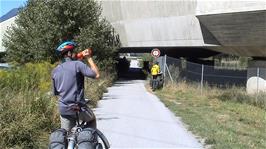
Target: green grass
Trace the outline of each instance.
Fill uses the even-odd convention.
[[[161,90],[156,92],[156,93],[165,104],[168,107],[188,125],[190,130],[196,135],[201,137],[205,145],[209,145],[213,148],[217,149],[244,148],[266,148],[266,110],[263,108],[255,106],[246,102],[242,102],[232,99],[224,99],[227,98],[231,98],[232,96],[225,97],[223,94],[227,94],[228,90],[210,89],[201,96],[197,86],[192,85],[188,85],[185,83],[181,83],[176,85],[168,85]],[[246,99],[248,97],[242,97]]]
[[[50,74],[55,65],[44,62],[42,63],[32,64],[30,63],[23,66],[17,67],[10,70],[0,70],[0,137],[1,135],[0,144],[1,149],[9,148],[16,149],[47,149],[49,136],[50,132],[55,129],[60,127],[59,117],[56,97],[53,97],[49,92],[51,88],[51,81]],[[115,78],[115,74],[104,72],[102,74],[102,79],[95,81],[87,79],[85,84],[86,88],[86,97],[90,97],[93,101],[95,107],[97,101],[101,99],[103,93],[109,85],[110,86]]]

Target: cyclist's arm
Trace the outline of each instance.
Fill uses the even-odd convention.
[[[100,75],[97,65],[96,65],[91,57],[89,57],[88,56],[87,61],[89,65],[92,70],[92,72],[93,70],[96,75],[95,77],[97,80],[100,76]]]
[[[89,64],[92,62],[89,60],[88,59],[89,66],[85,64],[84,63],[79,61],[78,63],[77,61],[78,68],[78,72],[80,72],[86,77],[95,78],[93,79],[98,79],[99,77],[100,76],[96,74],[98,73],[96,73],[98,69],[96,71],[92,69],[95,69],[95,65],[97,67],[94,63],[94,67],[93,66],[93,64]],[[90,68],[91,66],[92,68]]]

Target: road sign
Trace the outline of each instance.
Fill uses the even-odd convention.
[[[151,55],[155,58],[158,58],[160,55],[160,50],[157,48],[156,48],[151,51]]]

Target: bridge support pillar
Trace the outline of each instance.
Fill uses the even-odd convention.
[[[258,59],[254,58],[253,60],[249,62],[247,72],[247,77],[246,90],[248,94],[256,94],[260,92],[266,92],[266,59]]]

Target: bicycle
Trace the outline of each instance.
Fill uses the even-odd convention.
[[[99,137],[104,145],[105,149],[109,149],[110,147],[110,145],[107,139],[101,131],[96,128],[96,129],[91,128],[87,127],[83,124],[87,123],[83,121],[81,124],[79,121],[79,114],[77,111],[77,121],[76,119],[77,125],[71,129],[71,133],[69,135],[68,133],[67,141],[68,139],[68,144],[67,149],[77,149],[78,147],[77,140],[78,142],[77,138],[80,133],[85,130],[88,131],[90,131],[92,136],[90,137],[95,137],[96,135],[96,139],[93,140],[97,142],[93,142],[96,144],[93,144],[92,142],[91,146],[85,148],[88,149],[103,149],[103,148],[102,144],[98,142],[98,139]],[[87,138],[90,139],[92,138]],[[95,148],[94,146],[95,145]]]
[[[164,77],[162,73],[160,72],[154,79],[152,75],[152,77],[150,83],[150,85],[153,91],[156,91],[154,90],[159,89],[163,87],[164,81]]]

